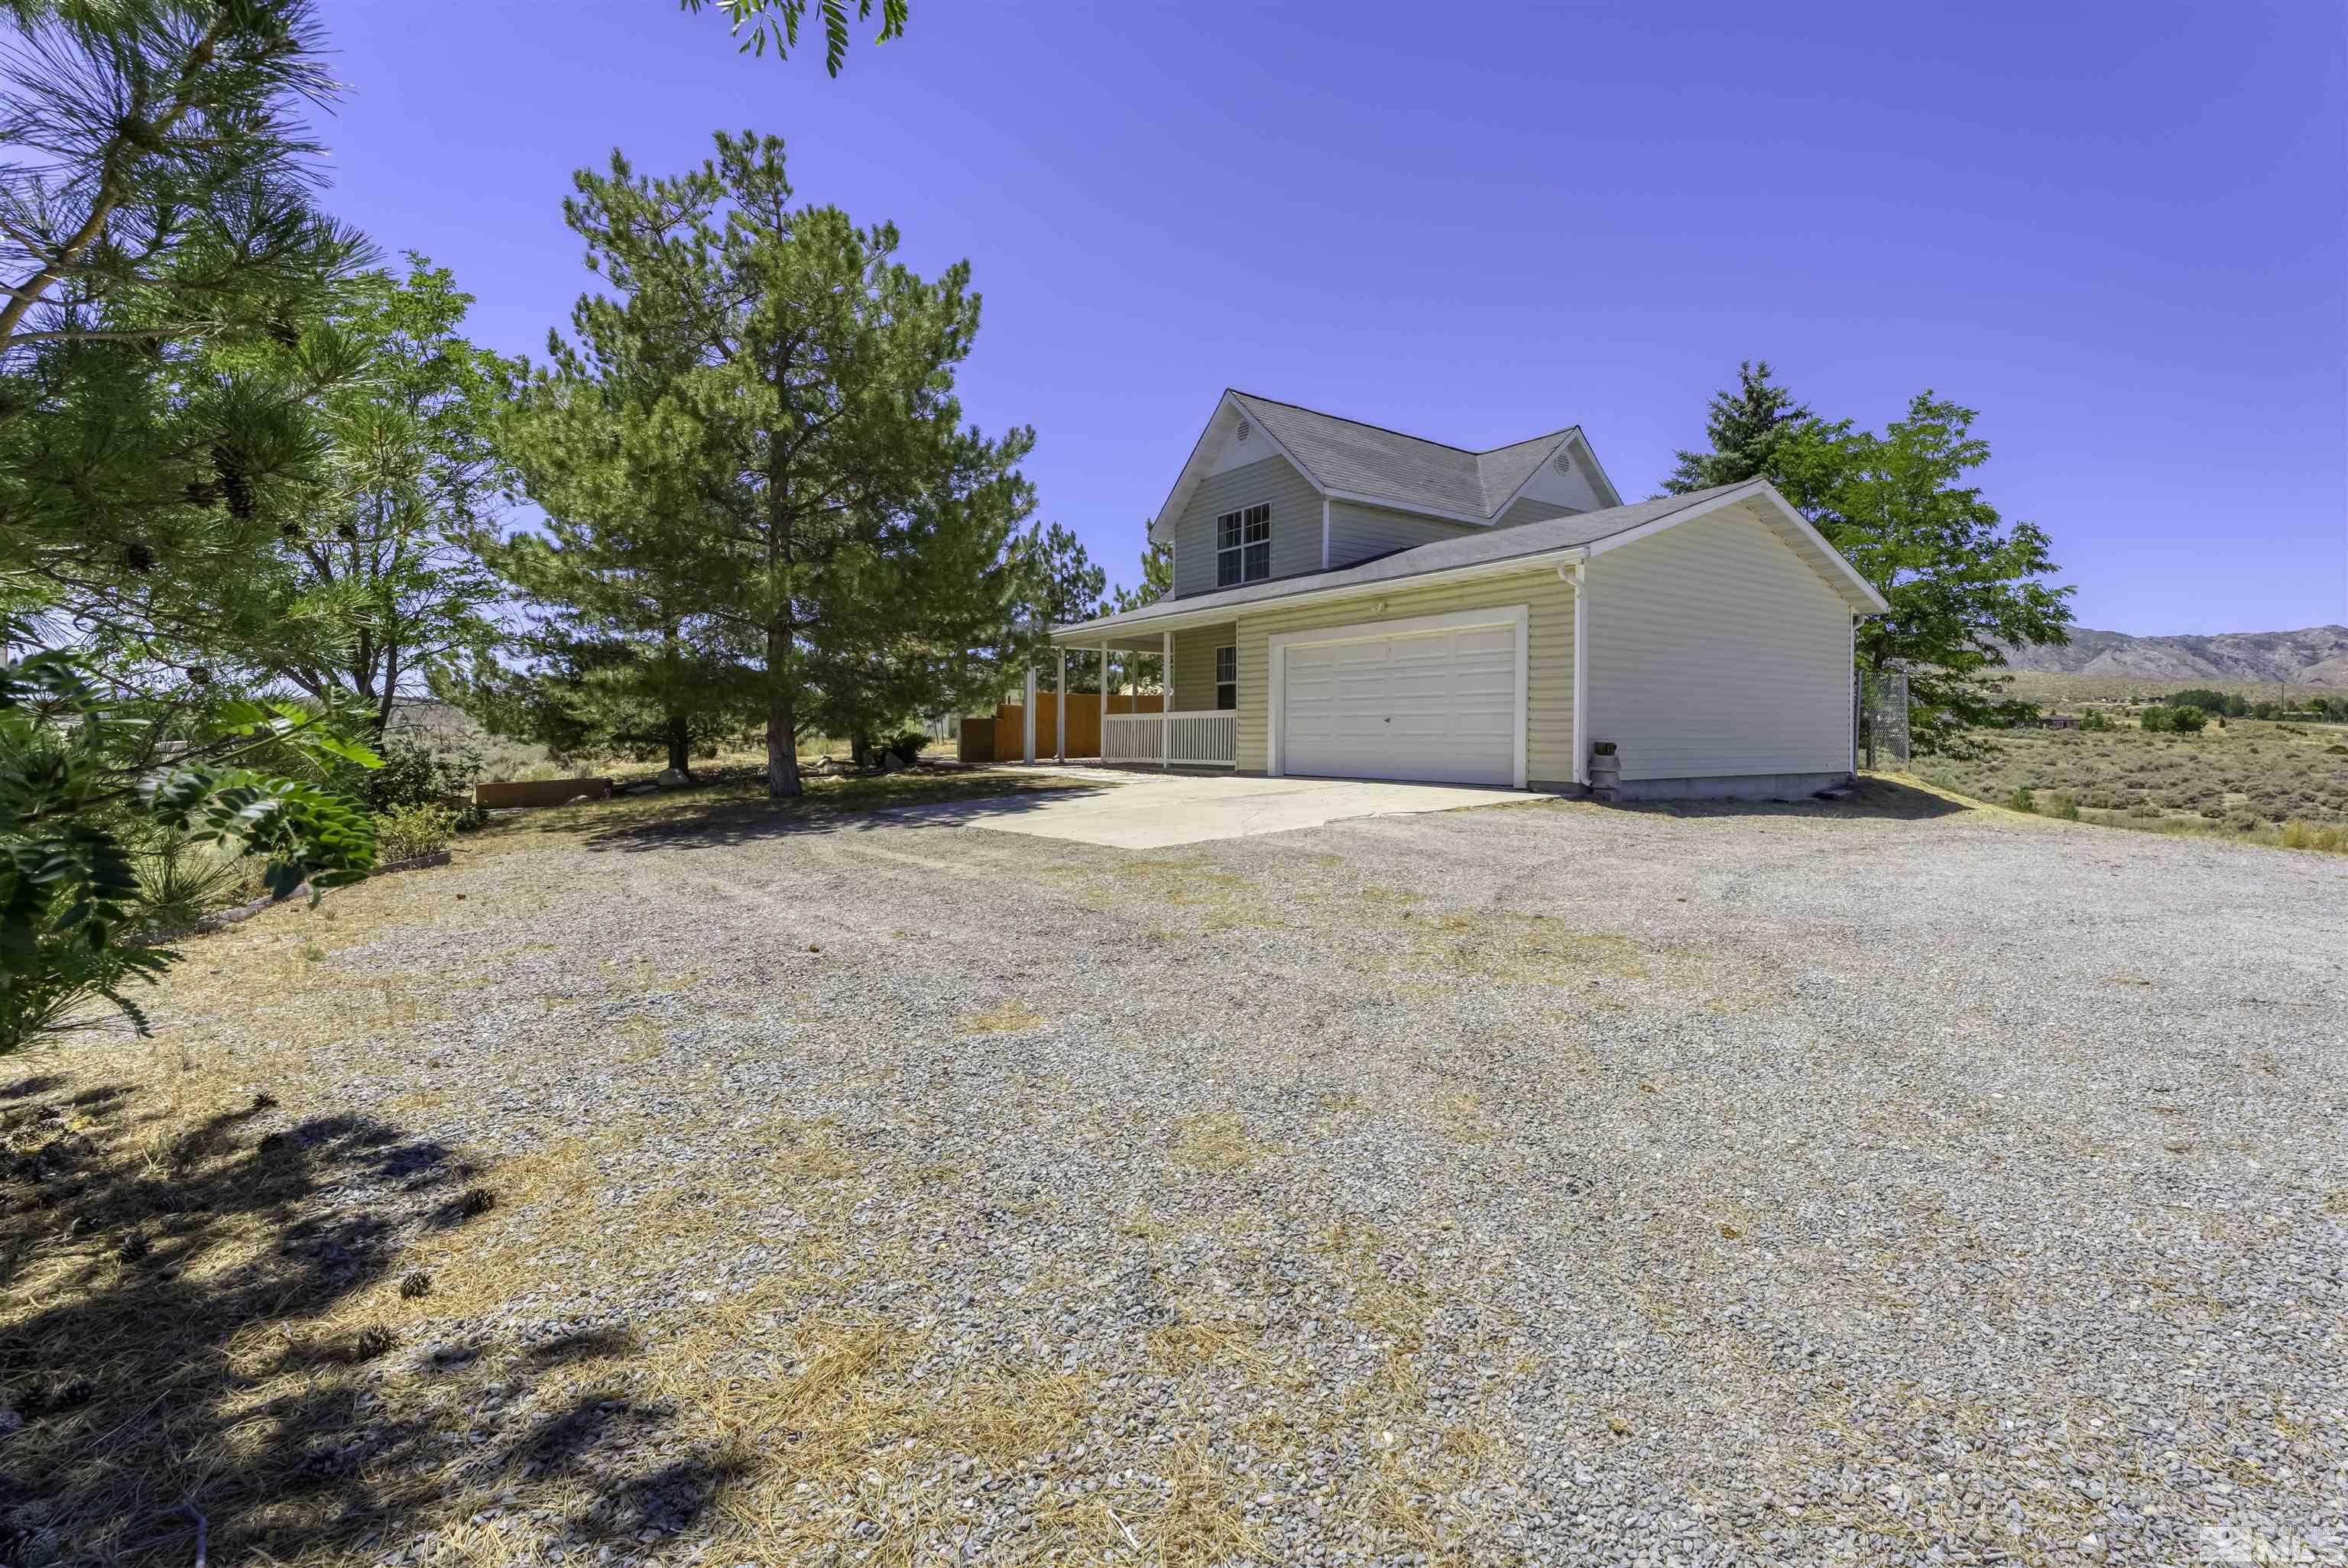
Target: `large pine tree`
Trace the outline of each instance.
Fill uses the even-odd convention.
[[[0,93],[0,609],[41,615],[92,650],[118,655],[117,672],[145,685],[212,664],[217,651],[299,646],[317,630],[289,618],[280,538],[320,478],[311,400],[357,372],[361,355],[323,322],[336,282],[366,254],[364,241],[315,210],[303,107],[333,93],[310,4],[296,0],[10,0],[16,30]]]
[[[565,216],[615,293],[583,297],[529,398],[551,418],[582,410],[579,440],[595,445],[599,499],[551,506],[628,559],[643,590],[733,665],[765,723],[769,794],[798,794],[797,737],[817,727],[856,736],[993,693],[1000,671],[1033,655],[1032,570],[1012,548],[1033,496],[1015,466],[1034,440],[1025,428],[994,440],[963,425],[953,382],[978,326],[965,262],[930,282],[899,262],[894,227],[858,228],[836,207],[795,207],[778,138],[719,134],[716,159],[680,177],[642,178],[616,153],[606,173],[581,172]]]

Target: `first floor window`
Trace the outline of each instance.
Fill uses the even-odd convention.
[[[1235,711],[1237,704],[1237,664],[1235,646],[1218,647],[1214,651],[1215,686],[1216,692],[1215,708],[1220,711]]]
[[[1271,503],[1262,503],[1220,515],[1217,520],[1217,587],[1223,588],[1265,579],[1271,576]]]

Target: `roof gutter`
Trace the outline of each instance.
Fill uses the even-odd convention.
[[[1312,603],[1365,598],[1479,579],[1511,576],[1552,568],[1561,572],[1589,559],[1589,547],[1577,545],[1406,577],[1314,589],[1184,611],[1171,610],[1156,616],[1144,611],[1053,628],[1048,634],[1054,642],[1082,646],[1091,638],[1123,636],[1223,623],[1242,615]]]

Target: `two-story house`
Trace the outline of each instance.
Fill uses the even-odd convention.
[[[1170,677],[1165,713],[1103,716],[1106,761],[1232,767],[1242,773],[1433,781],[1549,789],[1589,784],[1594,751],[1627,795],[1796,795],[1848,779],[1852,772],[1852,641],[1855,620],[1885,610],[1883,600],[1773,487],[1760,481],[1624,505],[1579,426],[1477,453],[1232,390],[1225,392],[1149,531],[1173,554],[1173,593],[1141,610],[1054,630],[1059,647],[1162,654]]]

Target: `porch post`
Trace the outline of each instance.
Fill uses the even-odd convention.
[[[1066,647],[1058,649],[1057,675],[1056,692],[1056,761],[1066,764],[1066,678],[1067,652]]]
[[[1023,762],[1032,765],[1035,760],[1035,737],[1036,730],[1035,711],[1037,684],[1035,671],[1031,663],[1025,676],[1023,715]]]
[[[1173,635],[1169,630],[1161,633],[1161,768],[1170,771],[1170,713],[1172,706]]]
[[[1100,742],[1098,761],[1105,767],[1107,761],[1107,722],[1109,712],[1109,644],[1105,641],[1099,649],[1100,665],[1099,678]]]

